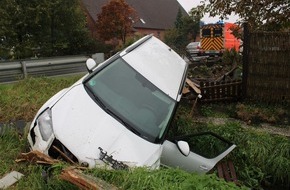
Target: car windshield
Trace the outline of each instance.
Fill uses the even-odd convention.
[[[130,66],[121,58],[118,58],[98,72],[84,84],[94,96],[103,106],[107,112],[111,114],[124,123],[127,128],[135,132],[135,133],[151,142],[158,142],[162,137],[168,124],[176,104],[174,100],[164,93]]]

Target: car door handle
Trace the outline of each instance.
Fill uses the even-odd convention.
[[[206,166],[202,165],[200,166],[199,167],[203,170],[208,171],[208,168]]]

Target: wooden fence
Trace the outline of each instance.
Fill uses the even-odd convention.
[[[243,67],[243,77],[244,83],[243,88],[243,92],[246,97],[249,98],[271,102],[290,102],[290,32],[256,32],[250,33],[245,27],[244,34],[244,44]]]
[[[200,100],[203,102],[224,101],[236,101],[240,99],[241,99],[242,93],[242,81],[240,80],[231,80],[231,81],[211,82],[200,82],[200,88],[202,97]]]
[[[183,92],[184,93],[186,98],[190,100],[199,98],[199,101],[204,102],[208,102],[227,101],[236,101],[241,99],[242,97],[242,80],[237,80],[215,81],[207,81],[192,79],[186,79],[186,84],[187,84]],[[187,96],[185,95],[190,94],[194,96]]]

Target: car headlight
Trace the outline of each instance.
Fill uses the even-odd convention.
[[[52,119],[51,114],[51,109],[47,108],[49,109],[47,109],[43,112],[42,113],[38,118],[37,120],[40,132],[43,140],[46,141],[49,139],[49,138],[53,133]]]

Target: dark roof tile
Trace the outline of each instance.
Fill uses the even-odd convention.
[[[173,27],[179,8],[182,11],[183,15],[187,15],[186,11],[182,7],[177,0],[125,0],[128,4],[136,10],[139,18],[138,22],[135,22],[134,25],[135,28],[161,29],[168,29]],[[108,3],[110,0],[82,0],[83,3],[90,15],[96,22],[97,16],[101,11],[102,6]],[[141,19],[144,21],[142,23]]]

